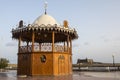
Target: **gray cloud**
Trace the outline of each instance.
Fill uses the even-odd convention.
[[[2,37],[0,37],[0,40],[4,40],[4,38]]]
[[[9,47],[10,46],[17,46],[17,44],[12,42],[9,42],[5,45]]]
[[[79,47],[79,44],[73,44],[72,47],[74,48],[75,47]]]
[[[87,45],[85,46],[89,45],[89,42],[84,42],[84,45]]]
[[[106,36],[104,35],[99,38],[105,42],[109,42],[110,40],[109,36]]]

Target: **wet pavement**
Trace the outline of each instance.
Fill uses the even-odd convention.
[[[65,76],[60,76],[54,77],[50,76],[36,77],[17,77],[16,75],[16,71],[9,71],[7,72],[0,72],[0,80],[120,80],[120,72],[73,72],[73,75]]]

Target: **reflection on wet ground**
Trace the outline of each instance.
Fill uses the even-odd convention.
[[[40,77],[42,76],[36,77],[27,77],[21,78],[16,76],[16,71],[10,71],[6,72],[0,72],[0,80],[120,80],[120,75],[119,77],[120,73],[120,72],[73,72],[73,75],[65,76],[59,76],[55,77],[51,76],[46,76]]]

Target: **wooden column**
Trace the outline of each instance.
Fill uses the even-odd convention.
[[[55,34],[53,30],[52,35],[52,52],[54,52],[54,46]]]
[[[70,36],[70,52],[72,55],[72,40]]]
[[[32,77],[33,73],[33,58],[34,58],[32,53],[31,55],[30,53],[30,74]],[[35,34],[33,30],[32,33],[32,52],[34,52],[34,44],[35,40],[34,42],[35,36]]]
[[[69,68],[70,72],[68,73],[72,74],[72,38],[70,36],[70,57],[69,55],[70,61],[69,66],[70,70]]]
[[[20,53],[21,41],[21,35],[19,36],[18,47],[18,53]]]
[[[67,50],[69,53],[69,34],[67,37]]]
[[[52,35],[52,51],[54,54],[54,46],[55,38],[55,34],[53,30]],[[52,71],[53,69],[53,76],[54,74],[55,69],[54,66],[55,66],[54,55],[52,55],[53,61],[53,66]]]
[[[32,35],[32,52],[34,52],[34,43],[35,35],[33,30]]]
[[[21,58],[19,56],[21,44],[21,35],[19,36],[18,45],[18,57],[17,64],[18,62],[17,67],[18,65],[17,75],[21,74],[20,73],[20,62],[19,58]]]

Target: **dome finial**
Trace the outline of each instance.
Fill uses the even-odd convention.
[[[45,1],[44,6],[45,10],[45,14],[47,14],[47,1]]]

